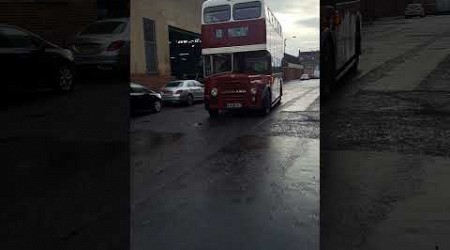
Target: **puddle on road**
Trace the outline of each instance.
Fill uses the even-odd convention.
[[[267,192],[273,189],[273,184],[282,188],[281,196],[291,194],[291,190],[297,198],[290,199],[290,201],[305,202],[305,199],[312,203],[318,197],[319,179],[319,144],[310,140],[306,139],[279,137],[265,137],[249,135],[238,138],[234,141],[214,155],[210,159],[206,164],[210,181],[208,185],[208,193],[214,196],[221,195],[229,196],[231,200],[238,199],[244,199],[249,196],[254,197],[259,195],[268,200]]]
[[[147,150],[152,147],[161,146],[170,144],[174,143],[182,138],[184,134],[182,133],[164,133],[149,131],[140,131],[138,132],[134,132],[130,133],[130,141],[133,148],[138,149],[145,149]]]

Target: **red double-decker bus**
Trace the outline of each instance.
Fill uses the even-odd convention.
[[[243,0],[207,0],[202,7],[202,50],[205,81],[205,90],[204,95],[205,107],[211,116],[217,116],[220,110],[235,109],[251,109],[258,110],[263,114],[268,114],[273,106],[281,102],[283,80],[282,79],[282,64],[284,53],[282,27],[268,7],[264,0],[255,1]]]

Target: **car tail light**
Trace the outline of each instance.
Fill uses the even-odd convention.
[[[183,92],[183,90],[178,90],[178,92],[177,90],[175,94],[179,94]]]
[[[107,48],[106,51],[114,51],[119,49],[124,45],[124,41],[116,41],[112,42]]]

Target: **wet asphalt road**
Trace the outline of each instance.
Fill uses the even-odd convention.
[[[150,114],[132,119],[130,139],[133,176],[133,228],[132,233],[133,249],[318,249],[319,235],[319,86],[319,80],[296,81],[285,84],[282,104],[274,109],[269,116],[263,117],[250,113],[226,113],[217,119],[210,119],[201,103],[190,107],[166,107],[160,114]]]
[[[330,101],[322,105],[321,154],[321,228],[323,249],[433,249],[437,246],[441,249],[450,249],[450,197],[449,193],[450,163],[450,49],[450,16],[429,16],[423,19],[401,19],[380,21],[366,27],[363,36],[363,53],[358,76],[345,82]]]
[[[0,155],[2,170],[0,177],[2,203],[0,210],[0,249],[125,249],[128,245],[126,238],[128,234],[129,195],[128,120],[128,83],[106,78],[82,79],[71,94],[57,95],[46,90],[35,92],[9,94],[1,98],[0,123]]]

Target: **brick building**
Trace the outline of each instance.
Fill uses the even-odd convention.
[[[128,15],[129,11],[129,0],[34,0],[0,0],[0,23],[4,23],[18,26],[35,33],[52,42],[61,46],[65,46],[76,34],[87,25],[99,19],[110,17],[120,17]]]
[[[318,69],[320,57],[320,51],[310,51],[308,52],[299,52],[299,60],[301,65],[303,66],[305,74],[314,75],[314,71]]]
[[[303,68],[300,64],[299,58],[295,56],[288,54],[284,53],[283,66],[283,77],[284,81],[296,80],[300,79],[300,78],[303,73]]]

